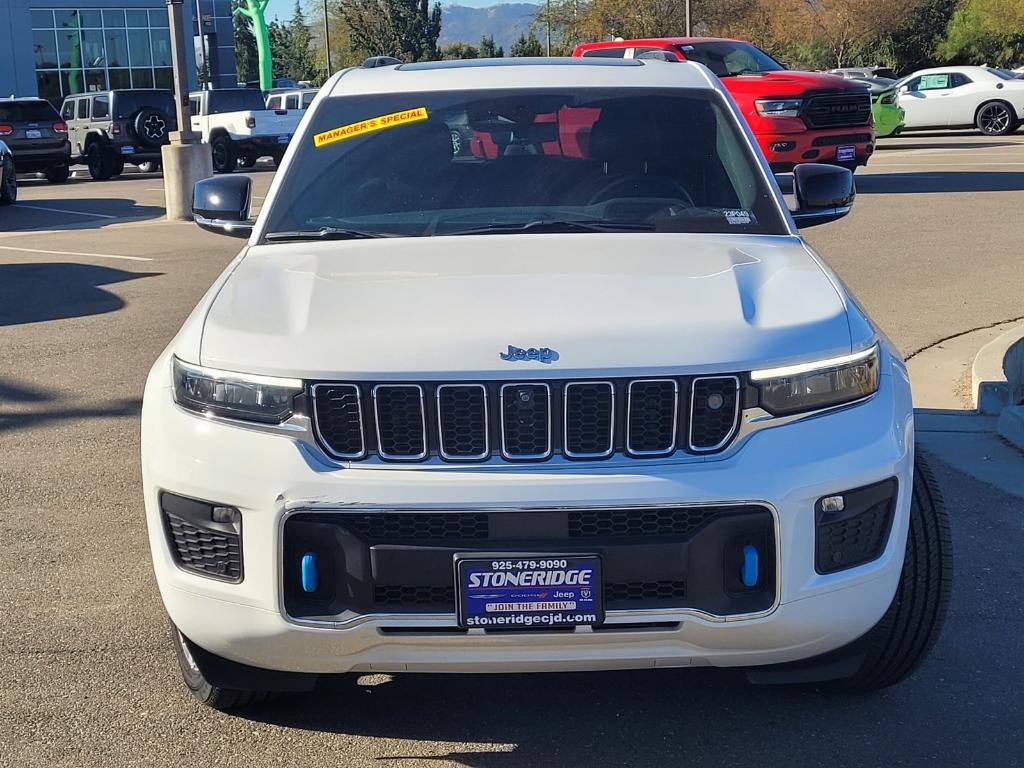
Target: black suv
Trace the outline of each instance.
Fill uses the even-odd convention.
[[[172,91],[163,89],[125,89],[72,95],[65,99],[61,113],[68,126],[73,155],[86,161],[92,179],[105,180],[122,173],[125,162],[134,164],[147,173],[160,168],[162,145],[168,143],[169,133],[177,129]]]
[[[34,172],[43,172],[51,183],[62,183],[68,180],[71,148],[68,139],[68,128],[54,107],[46,100],[35,98],[0,98],[0,139],[7,144],[16,159],[16,169],[17,173]]]

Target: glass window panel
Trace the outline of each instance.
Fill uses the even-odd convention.
[[[33,32],[33,47],[35,55],[35,65],[37,69],[50,68],[55,68],[58,66],[57,61],[56,38],[55,34],[53,30],[37,30]]]
[[[88,119],[90,114],[89,107],[89,99],[84,98],[77,100],[77,119]]]
[[[154,87],[159,88],[174,90],[173,76],[173,72],[172,68],[157,67],[154,71]]]
[[[98,28],[102,26],[102,16],[100,10],[79,10],[79,18],[81,27],[86,28]]]
[[[116,30],[109,29],[105,30],[107,67],[126,67],[129,63],[127,39],[127,34],[125,30],[115,29]]]
[[[102,31],[98,30],[83,30],[81,33],[82,47],[82,57],[84,66],[89,67],[101,67],[105,65],[104,41]]]
[[[108,72],[109,85],[110,89],[123,89],[131,87],[130,74],[128,69],[110,69]]]
[[[31,24],[34,29],[40,29],[53,28],[54,22],[53,12],[50,10],[31,10]]]
[[[154,66],[172,66],[171,49],[171,44],[168,30],[164,29],[155,29],[151,31],[152,41],[152,56]]]
[[[74,119],[75,109],[75,100],[66,100],[63,105],[61,111],[61,115],[64,120],[69,121]]]
[[[105,95],[93,97],[93,106],[92,110],[94,119],[104,119],[109,117],[109,97]]]
[[[103,19],[105,27],[125,27],[125,14],[124,10],[118,9],[108,9],[103,11]]]
[[[132,88],[150,88],[154,87],[153,80],[153,70],[147,69],[131,69]]]
[[[54,11],[57,28],[76,28],[79,26],[78,22],[77,11],[73,10],[58,9]]]
[[[61,85],[64,95],[78,94],[84,92],[84,75],[82,70],[77,69],[71,70],[64,70],[60,72]]]
[[[62,97],[59,78],[57,71],[43,71],[41,70],[36,72],[37,84],[37,90],[39,97],[49,100],[52,104],[57,105],[61,103]]]
[[[140,10],[126,10],[126,22],[128,27],[148,27],[149,25],[148,14],[146,10]]]
[[[136,29],[128,30],[128,35],[130,62],[132,67],[147,67],[152,66],[152,54],[150,42],[150,36],[147,30]]]
[[[155,27],[168,27],[168,14],[166,10],[150,10],[149,13],[150,26]]]
[[[83,63],[80,36],[79,30],[59,30],[57,33],[57,38],[60,68],[76,68],[81,67]]]
[[[106,70],[102,69],[90,69],[86,71],[86,87],[89,92],[103,91],[107,90],[107,81]]]

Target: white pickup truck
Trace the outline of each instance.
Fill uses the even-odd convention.
[[[251,168],[260,157],[269,156],[278,164],[303,115],[302,109],[267,109],[262,92],[255,89],[236,88],[201,91],[190,93],[191,130],[201,134],[203,142],[211,144],[214,170],[219,173],[230,173],[239,165]]]

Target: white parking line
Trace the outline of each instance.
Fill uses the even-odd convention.
[[[13,207],[17,207],[70,214],[106,219],[115,219],[119,218],[118,216],[88,212],[54,208],[20,203],[16,203]]]
[[[0,250],[5,250],[43,254],[69,256],[92,257],[122,260],[141,261],[152,261],[152,258],[109,254],[58,251],[0,245]]]

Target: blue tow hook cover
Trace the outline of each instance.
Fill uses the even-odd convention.
[[[753,545],[748,544],[743,547],[743,562],[741,575],[741,579],[744,586],[748,588],[755,587],[758,581],[759,562],[758,551]]]
[[[311,593],[316,591],[318,587],[317,558],[316,554],[312,552],[306,552],[301,559],[301,580],[303,591],[307,593]]]

